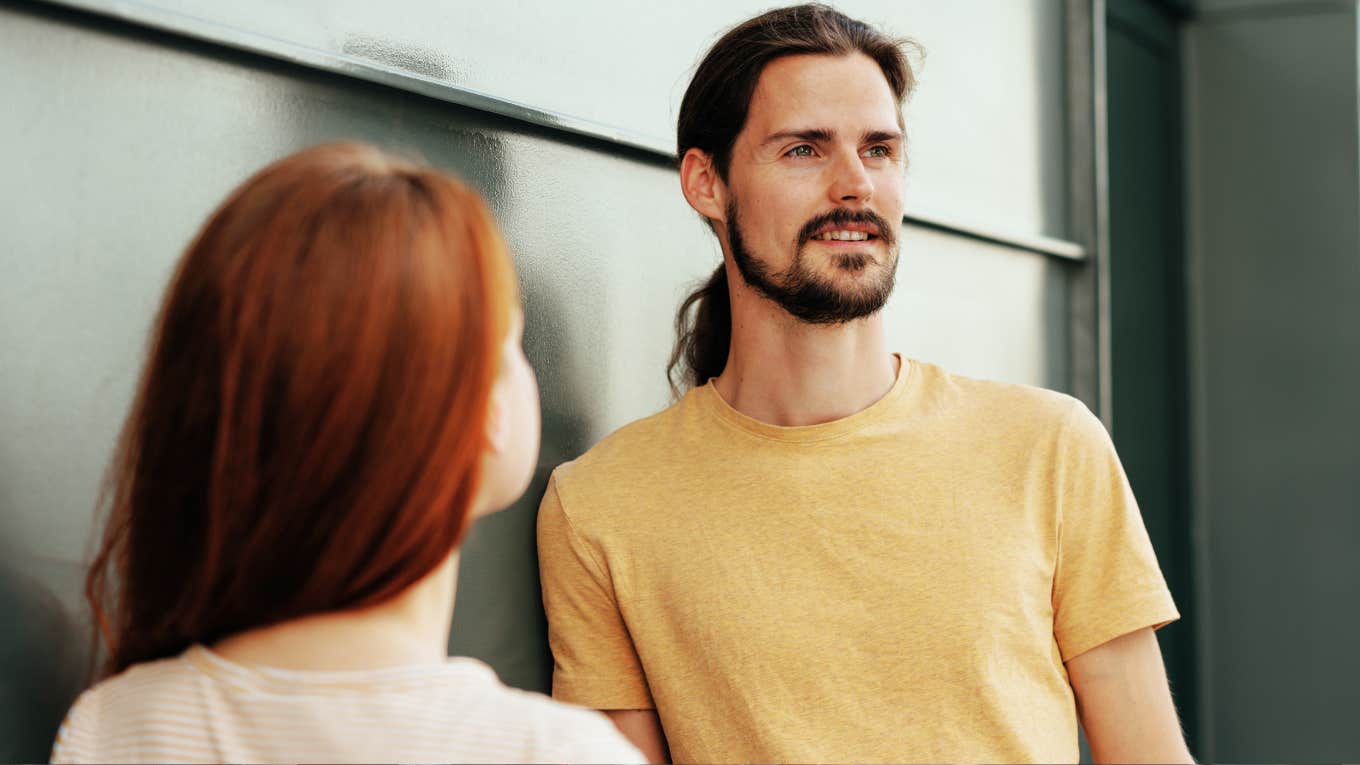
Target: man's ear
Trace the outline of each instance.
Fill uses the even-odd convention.
[[[727,204],[727,187],[718,175],[710,155],[698,148],[690,148],[682,158],[680,169],[682,191],[687,201],[694,210],[707,219],[725,223]]]

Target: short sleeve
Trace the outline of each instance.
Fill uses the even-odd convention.
[[[1081,402],[1075,402],[1060,437],[1057,472],[1059,487],[1059,541],[1053,593],[1054,631],[1064,662],[1115,638],[1146,627],[1156,628],[1180,618],[1162,575],[1133,493],[1104,426]]]
[[[554,660],[552,695],[559,700],[597,709],[648,709],[655,708],[642,667],[619,607],[614,586],[599,549],[586,540],[573,525],[559,495],[557,474],[553,475],[539,509],[537,533],[542,593],[548,624],[549,641]]]

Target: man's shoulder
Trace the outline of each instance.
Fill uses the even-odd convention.
[[[1068,394],[1032,385],[978,378],[948,371],[934,364],[916,361],[916,373],[921,377],[923,405],[929,408],[951,411],[968,419],[981,418],[995,427],[1017,428],[1034,427],[1046,430],[1062,427],[1076,409],[1084,406],[1079,400]]]
[[[582,491],[601,491],[613,488],[653,484],[659,479],[666,466],[676,463],[678,457],[696,457],[696,431],[701,427],[693,400],[696,394],[692,391],[660,412],[631,422],[612,432],[580,456],[557,467],[553,474],[559,493],[578,493]]]

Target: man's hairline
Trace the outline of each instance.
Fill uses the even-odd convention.
[[[734,149],[749,126],[750,109],[761,82],[771,64],[788,58],[799,57],[851,58],[857,55],[868,59],[875,64],[879,75],[888,87],[894,101],[896,120],[903,143],[907,139],[903,111],[906,100],[906,93],[899,96],[895,92],[884,68],[878,61],[861,50],[855,49],[844,53],[795,51],[775,56],[763,63],[745,105],[742,125],[725,150],[730,170],[730,160]],[[719,166],[717,153],[708,151],[698,146],[691,146],[686,148],[685,154],[692,150],[700,151],[711,163],[720,180],[727,184],[726,169]],[[680,161],[685,157],[681,154]]]

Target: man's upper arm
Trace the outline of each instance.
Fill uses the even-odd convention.
[[[1193,761],[1186,747],[1170,692],[1158,643],[1152,629],[1144,628],[1112,640],[1071,659],[1066,666],[1076,698],[1080,717],[1096,762],[1188,763]]]
[[[1082,721],[1097,762],[1152,762],[1189,760],[1172,702],[1154,629],[1179,617],[1159,567],[1133,493],[1105,427],[1084,405],[1075,402],[1061,435],[1056,477],[1059,496],[1057,560],[1053,588],[1054,635],[1077,699]]]
[[[561,497],[556,473],[550,480],[538,516],[538,549],[543,600],[548,622],[549,641],[554,659],[553,696],[563,701],[600,709],[649,709],[654,707],[638,655],[619,609],[615,587],[603,552],[574,526]]]
[[[1059,455],[1055,475],[1058,498],[1058,544],[1053,586],[1054,634],[1064,662],[1109,641],[1145,627],[1158,627],[1180,617],[1163,577],[1130,486],[1105,428],[1083,404],[1074,401],[1059,441]]]
[[[650,763],[669,763],[670,758],[667,744],[657,711],[651,709],[645,710],[602,710],[613,722],[620,732],[628,738],[647,758]]]

